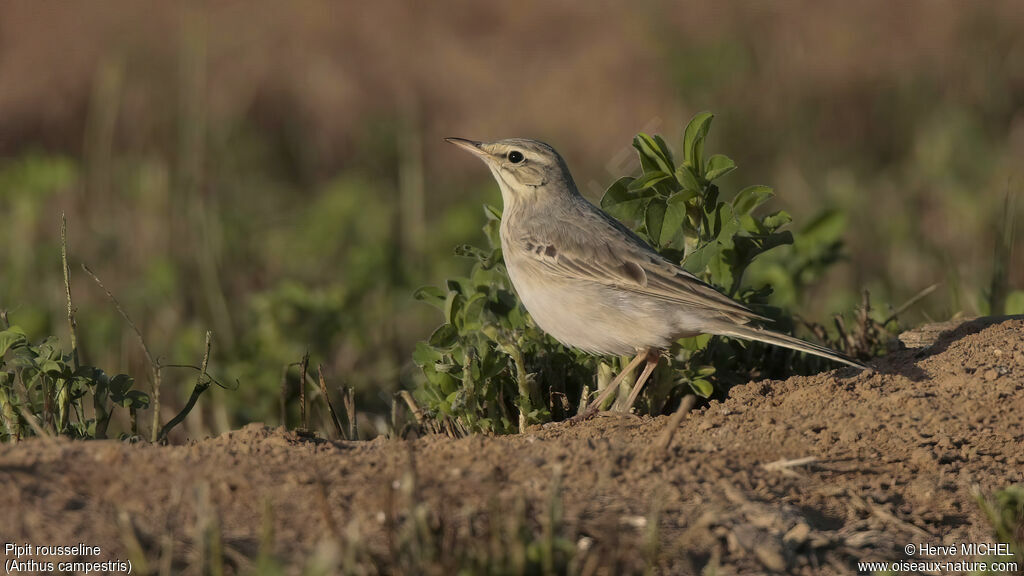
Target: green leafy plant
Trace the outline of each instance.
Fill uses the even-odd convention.
[[[456,254],[473,259],[474,264],[468,277],[448,279],[444,288],[426,287],[417,290],[415,297],[442,310],[446,321],[426,341],[417,343],[413,358],[426,377],[426,385],[417,390],[417,397],[438,417],[452,420],[463,430],[503,433],[521,429],[529,423],[542,422],[567,413],[570,406],[579,402],[579,387],[572,390],[568,384],[580,382],[593,373],[594,359],[560,345],[538,329],[515,295],[502,259],[498,234],[501,212],[493,207],[485,206],[487,221],[484,230],[490,244],[487,250],[465,245],[456,248]]]
[[[476,260],[469,277],[448,280],[444,288],[421,288],[415,296],[441,309],[445,322],[425,341],[418,344],[413,360],[422,368],[426,382],[416,393],[432,415],[456,421],[461,429],[500,432],[512,430],[511,406],[520,409],[519,427],[575,413],[585,392],[597,381],[598,388],[610,378],[611,366],[557,344],[538,329],[516,297],[502,262],[498,235],[500,211],[486,207],[488,250],[467,246],[456,248],[456,253]],[[781,210],[758,216],[758,209],[774,196],[773,189],[763,185],[746,186],[727,197],[717,183],[737,168],[733,160],[722,154],[704,154],[713,116],[705,111],[692,119],[683,133],[682,157],[678,161],[662,136],[639,134],[632,141],[641,161],[641,175],[621,177],[608,188],[599,205],[632,229],[662,255],[766,317],[776,320],[775,329],[792,330],[796,323],[786,311],[769,305],[770,285],[748,286],[743,278],[765,252],[795,243],[789,214]],[[689,393],[708,398],[718,388],[757,376],[815,367],[817,360],[800,359],[786,350],[703,335],[680,340],[669,352],[669,364],[656,370],[645,395],[647,411],[658,414]],[[811,224],[785,262],[772,262],[757,274],[786,278],[791,289],[801,290],[840,258],[841,242],[835,232],[843,224],[827,214]]]
[[[108,375],[103,370],[90,366],[73,367],[72,355],[61,352],[57,338],[51,336],[34,345],[19,326],[10,326],[0,332],[0,417],[3,421],[2,437],[9,442],[31,434],[63,434],[79,438],[104,438],[114,410],[118,408],[127,409],[131,416],[133,433],[138,434],[136,416],[138,410],[148,408],[150,401],[149,395],[135,388],[135,380],[126,374]],[[91,404],[92,417],[88,416],[87,404]]]
[[[213,383],[224,386],[207,373],[211,344],[211,333],[207,331],[205,351],[201,367],[177,364],[163,364],[152,356],[142,334],[114,296],[86,265],[81,266],[105,293],[125,321],[135,332],[151,368],[152,396],[135,388],[135,379],[126,374],[108,375],[101,369],[82,364],[78,348],[76,310],[72,300],[70,268],[68,264],[67,221],[62,215],[61,238],[61,254],[71,352],[63,353],[58,337],[50,336],[34,345],[22,327],[10,324],[7,312],[0,309],[0,425],[0,440],[15,442],[30,434],[46,437],[56,434],[79,438],[105,438],[115,408],[127,408],[130,420],[130,433],[123,436],[140,439],[138,411],[152,407],[153,416],[150,441],[166,441],[167,433],[184,420],[200,396]],[[192,368],[200,373],[186,406],[167,423],[161,426],[159,405],[162,368]],[[91,404],[91,418],[87,408]]]

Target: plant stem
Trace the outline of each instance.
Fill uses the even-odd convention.
[[[519,406],[519,432],[522,433],[525,431],[527,424],[526,416],[532,407],[532,401],[530,397],[530,390],[529,383],[525,366],[525,361],[522,352],[517,345],[514,344],[509,347],[516,371],[516,379],[518,386],[520,399]]]
[[[69,333],[73,365],[76,371],[80,365],[76,331],[77,325],[75,317],[71,291],[70,270],[68,262],[67,239],[67,222],[66,215],[62,212],[61,239],[61,250],[67,308],[67,317],[69,328]]]
[[[106,288],[98,277],[88,266],[83,263],[82,268],[91,277],[105,293],[125,321],[133,330],[150,365],[152,382],[153,410],[153,419],[151,441],[156,443],[159,433],[160,405],[161,370],[161,366],[153,357],[139,329],[124,310],[114,295]]]
[[[62,211],[61,222],[61,252],[67,309],[67,316],[73,368],[76,372],[79,368],[80,364],[76,330],[77,326],[72,299],[70,275],[70,270],[68,262],[67,237],[67,221],[66,216]],[[64,386],[58,387],[58,420],[56,425],[58,433],[63,433],[68,425],[70,406],[70,381],[65,381]]]
[[[348,439],[352,438],[346,438],[329,396],[322,365],[322,364],[318,366],[318,380],[321,393],[327,406],[330,417],[339,438]]]
[[[169,432],[176,426],[184,420],[194,407],[200,395],[208,389],[211,383],[210,379],[204,382],[207,371],[212,344],[212,332],[207,330],[205,342],[205,353],[200,368],[200,372],[191,395],[184,408],[167,423],[160,431],[154,442],[161,442],[165,440]]]
[[[307,371],[308,371],[309,355],[307,350],[302,359],[300,366],[299,391],[300,405],[300,420],[302,430],[308,430],[308,423],[306,411],[306,403],[305,394]]]

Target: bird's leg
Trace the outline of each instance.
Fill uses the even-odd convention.
[[[647,350],[642,351],[624,368],[620,372],[606,388],[601,393],[596,400],[589,405],[587,411],[597,411],[604,404],[611,395],[616,393],[619,386],[627,375],[637,368],[640,363],[647,355]]]
[[[612,382],[607,385],[600,395],[579,414],[569,419],[568,422],[573,424],[584,421],[593,417],[610,396],[616,392],[623,379],[629,374],[648,356],[648,350],[643,350],[614,378]],[[581,398],[581,402],[585,400]]]
[[[657,351],[648,350],[644,356],[647,362],[644,369],[630,393],[624,411],[629,412],[633,406],[643,386],[659,363],[660,357]]]

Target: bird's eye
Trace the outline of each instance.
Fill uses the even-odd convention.
[[[509,161],[515,164],[521,163],[524,159],[524,155],[521,152],[513,150],[508,153],[507,157]]]

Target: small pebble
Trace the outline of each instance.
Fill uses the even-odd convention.
[[[754,553],[758,560],[768,569],[772,571],[779,572],[784,571],[786,567],[786,563],[785,558],[781,550],[773,543],[761,543],[755,546]]]
[[[810,533],[810,527],[806,522],[801,522],[797,524],[786,533],[783,538],[784,542],[785,542],[793,547],[799,547],[806,543]]]

